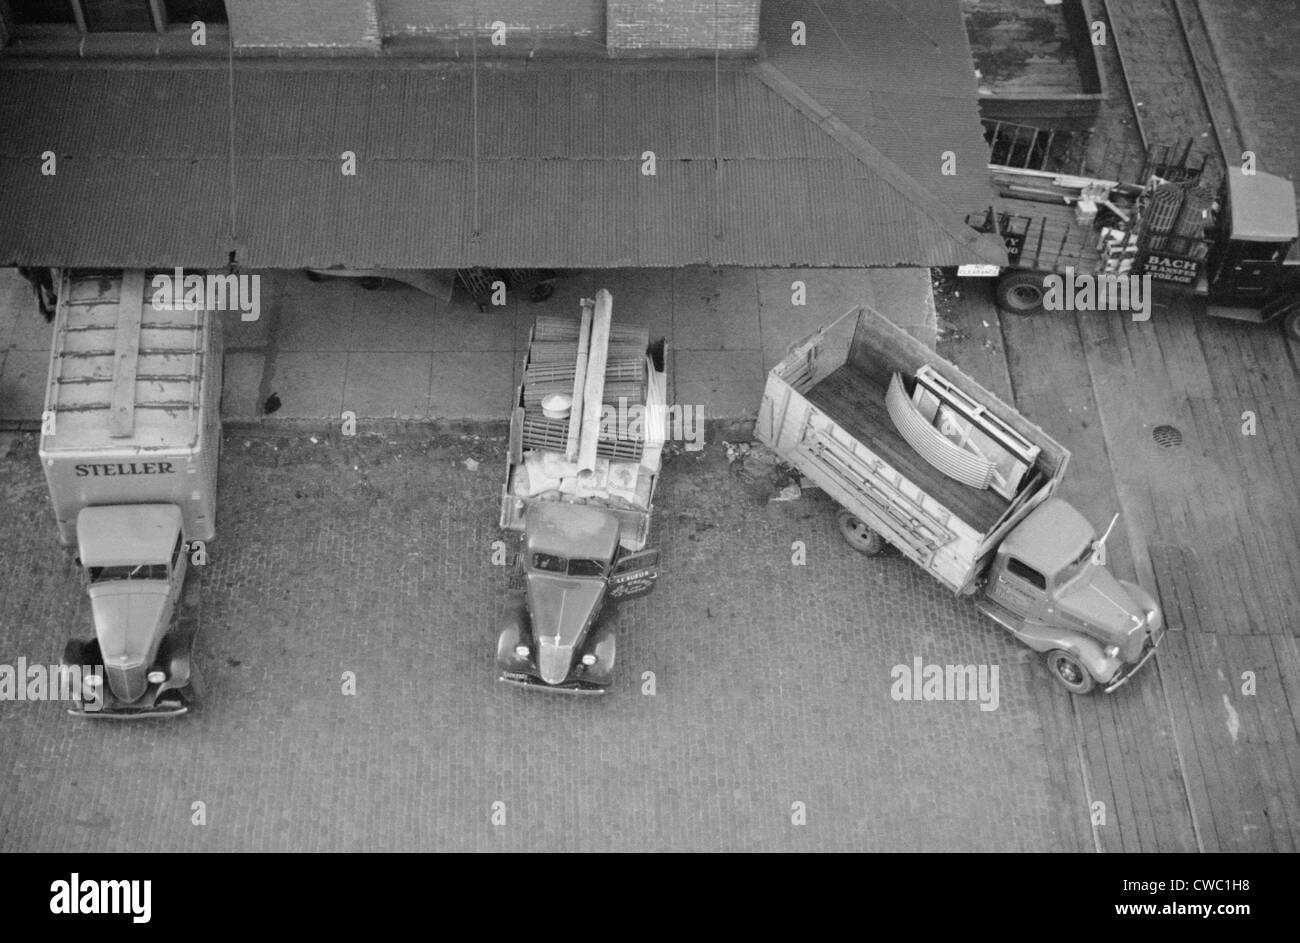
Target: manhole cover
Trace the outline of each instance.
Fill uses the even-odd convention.
[[[1183,444],[1183,436],[1179,429],[1170,425],[1159,425],[1153,429],[1152,434],[1154,440],[1159,447],[1167,449],[1177,448]]]

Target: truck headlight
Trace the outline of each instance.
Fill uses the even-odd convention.
[[[582,664],[589,667],[595,665],[597,661],[596,655],[592,654],[586,654],[581,657]]]
[[[83,685],[87,688],[91,689],[98,688],[102,683],[102,677],[97,674],[87,674],[83,680]]]
[[[148,672],[147,679],[150,684],[162,684],[166,679],[166,674],[161,670],[155,670]]]
[[[1104,648],[1104,654],[1109,658],[1114,658],[1118,657],[1120,650],[1119,646],[1112,644]]]
[[[530,648],[526,645],[521,644],[516,646],[514,650],[516,655],[521,658],[527,658],[530,654]]]

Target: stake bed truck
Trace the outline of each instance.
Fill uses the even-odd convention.
[[[1162,616],[1156,600],[1140,586],[1116,579],[1104,565],[1104,543],[1080,512],[1054,495],[1071,457],[1064,447],[962,372],[876,312],[863,308],[851,310],[798,345],[769,373],[755,435],[821,487],[843,507],[837,516],[841,533],[853,548],[872,555],[889,543],[958,595],[976,597],[976,605],[1031,649],[1044,653],[1053,677],[1073,693],[1084,693],[1099,685],[1109,692],[1123,684],[1153,655],[1162,635]]]

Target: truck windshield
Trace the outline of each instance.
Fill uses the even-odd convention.
[[[123,580],[167,580],[167,564],[137,564],[128,566],[88,567],[89,576],[91,583],[100,583]]]
[[[573,576],[600,576],[604,574],[605,566],[601,561],[590,559],[576,558],[571,560],[558,556],[542,553],[534,553],[533,558],[533,568],[542,571]]]

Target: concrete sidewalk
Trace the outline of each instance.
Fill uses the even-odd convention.
[[[356,279],[332,278],[315,283],[299,272],[262,272],[260,319],[242,323],[235,313],[223,315],[225,344],[223,418],[237,422],[294,422],[308,427],[338,421],[346,410],[365,420],[490,423],[506,420],[532,321],[536,315],[578,316],[580,299],[604,287],[613,293],[615,323],[645,325],[668,341],[670,402],[703,406],[708,420],[746,420],[756,415],[766,373],[792,343],[861,302],[873,306],[933,346],[936,320],[927,269],[866,270],[862,269],[763,270],[698,268],[595,270],[562,276],[550,300],[536,304],[521,299],[483,313],[459,291],[450,302],[390,280],[377,290],[364,290]],[[52,331],[38,312],[28,284],[12,269],[0,269],[0,422],[10,426],[37,423],[42,409]],[[792,305],[792,282],[806,284],[806,305]],[[262,405],[274,393],[283,405],[269,417]]]

